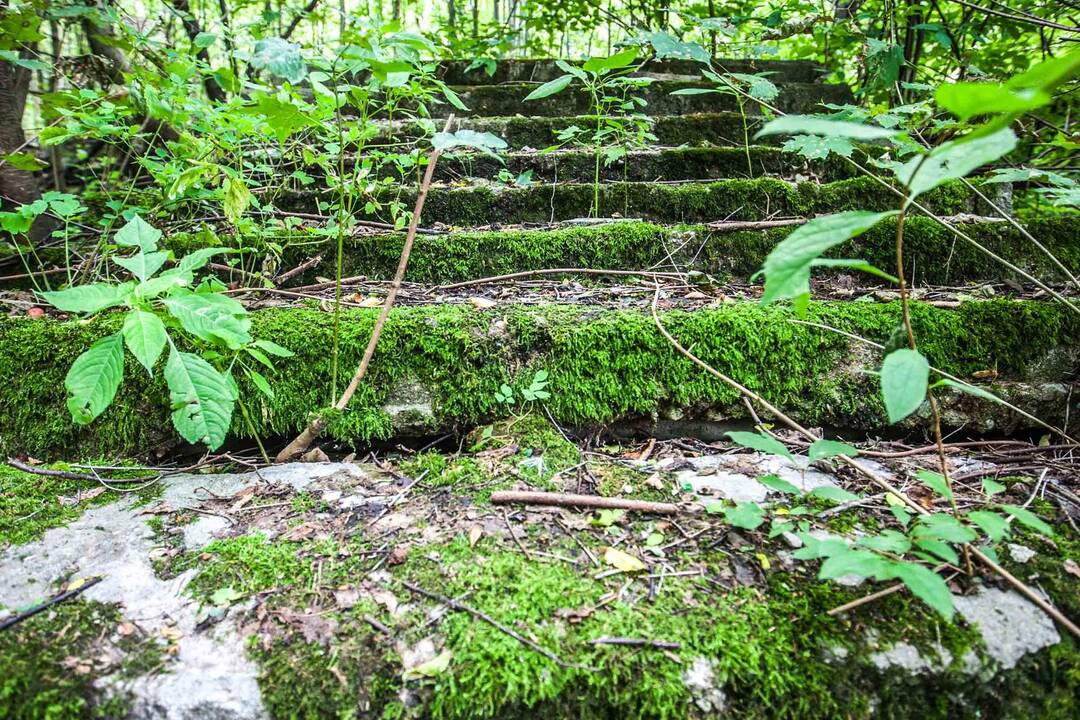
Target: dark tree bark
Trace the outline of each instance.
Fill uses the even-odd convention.
[[[189,0],[172,0],[172,5],[179,12],[186,33],[190,41],[194,42],[196,37],[202,32],[199,22],[191,10]],[[203,80],[204,87],[208,98],[215,102],[224,102],[226,98],[226,93],[217,81],[212,75],[206,75]],[[195,57],[207,66],[210,61],[208,49],[204,47],[198,49]]]
[[[31,76],[30,70],[0,60],[0,156],[25,150],[26,138],[22,123]],[[36,177],[33,173],[15,168],[12,164],[0,161],[0,205],[19,205],[32,202],[40,196],[40,188]]]

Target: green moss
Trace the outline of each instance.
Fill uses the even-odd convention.
[[[205,600],[215,591],[221,588],[230,587],[240,593],[251,594],[285,586],[303,586],[311,577],[310,561],[303,560],[298,557],[299,546],[294,543],[268,540],[264,535],[257,533],[224,540],[216,540],[201,550],[199,554],[186,558],[190,565],[199,567],[199,573],[191,585],[191,592],[198,598]],[[210,554],[208,561],[201,559],[202,554]]]
[[[84,481],[25,473],[0,463],[0,548],[12,544],[23,544],[40,537],[47,529],[63,525],[78,517],[90,506],[117,500],[121,494],[109,490],[88,500],[70,504],[61,504],[59,497],[72,498],[93,488]]]
[[[856,178],[823,184],[808,182],[795,184],[773,178],[719,180],[709,183],[660,184],[642,183],[601,183],[599,195],[601,217],[620,215],[664,222],[711,222],[719,219],[759,220],[778,215],[810,216],[844,210],[886,210],[896,208],[899,199],[870,178]],[[569,183],[518,188],[478,187],[459,188],[435,187],[429,192],[424,210],[424,222],[472,227],[503,223],[542,223],[590,216],[594,193],[593,185]],[[938,213],[947,215],[971,211],[973,194],[957,181],[940,185],[920,199]],[[313,211],[320,200],[330,199],[314,192],[283,193],[276,204],[290,209]],[[415,196],[415,189],[394,187],[381,190],[378,198],[384,203],[396,201],[411,205]],[[368,218],[386,220],[376,210]]]
[[[676,411],[736,418],[744,417],[734,391],[678,355],[659,334],[648,313],[572,306],[502,306],[489,312],[466,306],[396,308],[386,326],[375,362],[348,409],[329,424],[328,435],[349,442],[391,435],[394,426],[382,406],[401,381],[416,382],[431,395],[436,423],[445,428],[480,425],[505,413],[492,394],[504,382],[521,385],[540,367],[550,372],[552,398],[544,403],[560,425],[591,425]],[[160,377],[152,380],[129,364],[115,403],[89,427],[74,426],[66,410],[63,378],[71,362],[96,338],[118,329],[118,316],[109,314],[88,323],[63,323],[45,319],[0,318],[0,445],[3,452],[26,452],[42,458],[61,450],[93,456],[140,453],[175,443]],[[793,313],[784,307],[737,303],[699,311],[665,313],[667,329],[706,361],[808,422],[862,428],[884,426],[875,384],[852,359],[851,342],[839,335],[789,322]],[[940,368],[963,377],[994,366],[1002,379],[1059,381],[1073,370],[1075,361],[1059,350],[1078,344],[1080,321],[1061,307],[1041,302],[1001,301],[970,302],[949,310],[914,304],[913,319],[923,352]],[[308,309],[273,309],[253,313],[253,333],[292,349],[297,356],[279,361],[271,400],[241,380],[241,392],[252,409],[257,432],[264,436],[293,434],[306,424],[309,413],[332,402],[329,384],[333,314]],[[898,303],[812,303],[809,318],[884,343],[899,320]],[[341,365],[349,368],[357,364],[378,311],[344,311],[341,326]],[[236,416],[232,434],[247,438],[250,432]],[[861,350],[854,357],[877,362]]]
[[[536,88],[536,84],[519,82],[498,85],[476,86],[458,86],[454,88],[470,111],[471,116],[508,116],[524,111],[533,116],[553,116],[590,113],[592,109],[590,97],[576,86],[548,98],[523,104],[523,98]],[[712,84],[704,82],[667,80],[656,82],[636,93],[647,101],[647,112],[652,115],[680,115],[695,113],[739,110],[738,98],[730,94],[719,93],[688,95],[671,95],[677,90],[689,88],[715,88]],[[812,83],[780,83],[780,96],[771,104],[786,113],[803,113],[821,111],[821,103],[847,103],[853,101],[850,89],[843,85]],[[429,108],[434,114],[444,117],[454,109],[448,105]],[[756,103],[747,102],[746,111],[750,114],[761,114]]]
[[[114,651],[122,656],[121,664],[108,670],[122,678],[129,678],[149,671],[161,662],[161,649],[153,640],[132,635],[110,638],[121,618],[115,606],[75,599],[56,606],[0,633],[0,716],[14,720],[73,720],[81,718],[117,718],[126,716],[131,698],[122,691],[105,699],[93,683],[101,674],[94,670],[102,656],[110,657]],[[86,670],[79,669],[78,664],[85,664]]]

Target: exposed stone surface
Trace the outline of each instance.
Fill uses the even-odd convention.
[[[760,453],[727,455],[707,455],[690,459],[688,463],[691,469],[678,471],[675,478],[681,485],[700,495],[709,495],[737,502],[763,502],[772,491],[756,479],[768,475],[774,475],[805,492],[824,486],[836,486],[835,478],[818,470],[802,467],[782,457]]]

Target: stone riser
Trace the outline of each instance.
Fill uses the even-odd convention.
[[[550,372],[552,397],[545,404],[560,424],[595,425],[637,418],[701,418],[711,421],[743,420],[747,413],[734,392],[679,356],[659,334],[647,312],[611,310],[598,306],[500,306],[486,312],[459,305],[404,308],[393,311],[371,371],[345,414],[331,423],[328,435],[350,443],[376,438],[435,435],[468,428],[507,412],[493,397],[503,381],[520,388],[539,368]],[[0,319],[0,452],[44,457],[133,456],[176,445],[160,375],[153,381],[128,358],[125,382],[111,408],[88,427],[75,427],[66,409],[63,379],[72,361],[97,338],[118,329],[120,316],[110,314],[86,324],[20,317]],[[864,372],[881,362],[876,353],[842,336],[793,323],[790,309],[736,303],[698,311],[664,313],[665,323],[675,336],[706,360],[808,424],[874,431],[887,429],[875,380]],[[1059,306],[1023,301],[968,302],[951,311],[915,304],[912,313],[921,348],[935,365],[964,378],[994,368],[1012,400],[1047,422],[1060,421],[1067,411],[1068,382],[1079,368],[1080,321]],[[290,435],[304,425],[310,413],[331,402],[329,383],[334,314],[312,309],[282,308],[254,312],[253,336],[272,339],[296,353],[296,357],[278,360],[272,401],[238,378],[260,436]],[[812,303],[809,318],[883,343],[899,321],[899,304]],[[1031,425],[1000,406],[967,396],[945,402],[949,426],[967,423],[966,432],[1008,432]],[[345,310],[340,326],[341,368],[355,367],[378,311]],[[232,418],[235,437],[250,436],[238,413]],[[923,426],[926,417],[918,416],[908,427]]]

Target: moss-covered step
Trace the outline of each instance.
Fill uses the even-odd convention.
[[[560,515],[505,511],[488,503],[489,488],[516,484],[541,457],[553,466],[586,461],[600,483],[649,487],[658,500],[692,502],[658,463],[628,468],[625,459],[593,452],[586,458],[534,412],[494,426],[486,445],[451,457],[426,452],[396,467],[396,476],[366,463],[310,463],[274,466],[255,473],[179,474],[162,480],[153,515],[128,496],[90,509],[66,527],[55,528],[29,543],[0,549],[0,609],[32,604],[66,578],[106,572],[104,579],[83,595],[0,633],[0,713],[10,718],[160,718],[162,706],[179,718],[279,719],[382,718],[609,720],[701,720],[718,717],[823,720],[880,717],[917,720],[972,718],[1073,720],[1080,706],[1080,651],[1075,640],[1014,591],[961,575],[951,585],[957,617],[947,622],[906,592],[892,593],[837,616],[827,612],[885,586],[848,587],[816,580],[817,562],[793,559],[789,545],[762,528],[735,530],[714,515],[682,515],[675,524],[642,513],[606,517],[571,510]],[[1054,544],[1014,529],[1029,558],[1016,562],[1007,541],[994,546],[1003,564],[1026,583],[1037,584],[1067,617],[1077,618],[1080,606],[1065,567],[1080,560],[1080,541],[1059,513],[1037,498],[1037,512],[1059,527]],[[802,512],[815,531],[850,537],[877,530],[882,516],[851,508],[827,519]],[[645,573],[618,573],[593,566],[613,544],[644,562]],[[1010,481],[1002,502],[1022,503],[1032,485]],[[825,471],[787,468],[793,483],[810,474],[831,483],[844,482]],[[767,507],[792,510],[797,501],[764,491]],[[381,508],[406,486],[409,498],[386,514]],[[469,609],[449,610],[440,596],[454,597]],[[739,454],[748,469],[766,458]]]
[[[753,137],[765,120],[760,116],[745,115],[735,112],[707,112],[667,116],[649,117],[650,132],[657,137],[656,144],[671,147],[683,145],[698,146],[744,146],[747,141],[770,144],[782,143],[786,138],[772,135],[755,141]],[[535,116],[527,103],[513,109],[513,115],[490,117],[471,117],[460,122],[458,126],[482,132],[491,132],[506,141],[511,149],[533,148],[540,149],[556,144],[560,131],[575,125],[583,128],[596,127],[596,115]],[[430,121],[426,123],[411,122],[395,124],[393,133],[409,138],[429,136],[442,127]],[[392,133],[385,130],[378,140],[388,140]]]
[[[620,270],[665,269],[699,270],[723,281],[745,282],[760,269],[766,256],[795,226],[733,231],[714,230],[702,225],[663,226],[651,223],[627,221],[586,226],[572,225],[539,230],[467,231],[417,236],[411,252],[407,281],[440,285],[523,271],[559,268],[583,268]],[[1023,279],[966,242],[957,242],[951,233],[929,217],[908,217],[904,234],[908,281],[916,287]],[[963,231],[988,249],[1041,280],[1053,283],[1064,279],[1055,265],[1006,221],[989,221],[963,224]],[[363,235],[347,238],[342,264],[344,276],[365,276],[373,281],[393,278],[405,235],[396,233],[382,235]],[[826,257],[863,259],[878,267],[889,268],[895,264],[895,220],[886,220],[868,232],[827,252]],[[1080,267],[1080,239],[1075,232],[1075,218],[1059,216],[1025,220],[1024,226],[1068,267]],[[278,240],[284,247],[279,267],[295,267],[317,253],[324,255],[321,266],[295,279],[294,284],[308,284],[334,264],[336,241],[299,234],[291,240]],[[178,256],[204,246],[213,239],[175,234],[168,243]],[[251,267],[255,250],[243,252],[244,266]],[[814,277],[827,277],[834,274],[820,267]],[[244,246],[257,248],[254,239]],[[869,285],[877,282],[865,275]]]
[[[631,217],[669,223],[727,220],[760,220],[780,216],[806,216],[846,210],[886,210],[898,207],[898,197],[870,178],[855,178],[829,183],[803,182],[793,183],[771,177],[698,183],[601,183],[597,185],[577,183],[507,187],[493,184],[467,187],[432,186],[423,209],[423,222],[428,225],[436,223],[461,227],[474,227],[498,224],[545,223],[593,216],[594,197],[599,199],[599,217]],[[942,185],[919,198],[938,214],[949,215],[977,211],[974,194],[958,181]],[[287,210],[317,212],[319,200],[330,201],[329,192],[285,191],[276,196],[275,205]],[[416,191],[413,187],[383,187],[378,197],[384,207],[368,210],[363,216],[373,220],[387,220],[385,204],[396,201],[412,208]]]
[[[724,147],[653,149],[633,149],[609,163],[589,148],[569,148],[548,153],[514,152],[499,156],[460,153],[443,156],[437,165],[436,178],[445,181],[469,177],[494,179],[504,170],[516,177],[528,171],[532,182],[549,183],[558,181],[588,183],[594,180],[639,182],[726,179],[770,176],[791,179],[799,176],[825,182],[855,177],[858,172],[851,164],[836,156],[824,161],[809,161],[799,154],[772,147],[751,146],[742,148]]]
[[[374,438],[434,435],[475,424],[508,411],[494,396],[501,384],[522,385],[540,368],[550,372],[552,397],[545,403],[555,418],[567,425],[598,425],[636,418],[701,418],[718,422],[742,420],[746,412],[735,393],[676,353],[659,334],[648,312],[589,306],[501,306],[481,311],[467,304],[400,308],[392,312],[370,372],[347,411],[331,420],[328,435],[351,443]],[[90,426],[74,426],[65,405],[64,377],[73,360],[96,339],[119,329],[119,316],[105,315],[90,322],[62,322],[47,318],[4,317],[0,326],[0,453],[28,453],[36,457],[146,454],[175,443],[160,371],[154,379],[130,362],[114,404]],[[795,323],[789,308],[733,302],[693,312],[665,312],[664,321],[673,334],[704,359],[809,424],[876,430],[886,428],[875,379],[864,372],[880,362],[872,351],[842,335]],[[1057,305],[1030,301],[969,301],[949,310],[915,304],[912,315],[922,350],[937,367],[966,379],[993,370],[1011,399],[1049,422],[1068,414],[1069,382],[1080,364],[1080,318]],[[335,315],[315,308],[274,308],[253,312],[253,335],[280,343],[297,354],[279,361],[271,400],[241,379],[240,390],[259,436],[288,435],[304,426],[311,412],[329,405],[336,392],[331,386]],[[900,321],[898,304],[824,302],[811,304],[810,319],[884,343]],[[992,403],[965,396],[945,403],[972,430],[1005,432],[1029,424]],[[340,368],[356,366],[378,310],[345,310],[339,326]],[[232,420],[235,437],[252,436],[238,412]]]
[[[530,82],[547,82],[565,73],[556,64],[556,59],[510,59],[496,61],[493,68],[472,61],[456,60],[442,62],[436,73],[446,83],[452,85],[476,85]],[[719,72],[751,74],[762,74],[773,82],[795,82],[810,83],[818,81],[828,72],[825,67],[808,60],[779,60],[716,58],[711,62]],[[696,61],[684,60],[654,60],[647,61],[640,74],[657,77],[673,75],[700,77],[704,65]],[[579,63],[569,61],[573,66]]]
[[[450,114],[480,116],[504,116],[527,111],[530,115],[553,116],[588,113],[592,110],[591,99],[588,94],[573,88],[553,96],[528,102],[523,99],[539,86],[533,83],[511,83],[502,85],[453,87],[469,111],[464,113],[447,104],[431,107],[432,116],[446,117]],[[715,85],[697,81],[659,81],[641,89],[639,95],[648,103],[640,111],[653,116],[741,110],[739,97],[728,93],[673,95],[674,91],[690,89],[713,89]],[[779,96],[769,104],[786,113],[802,113],[820,111],[823,103],[852,103],[853,97],[847,85],[807,83],[782,83],[778,85]],[[762,114],[758,103],[745,100],[742,110],[751,115]]]

